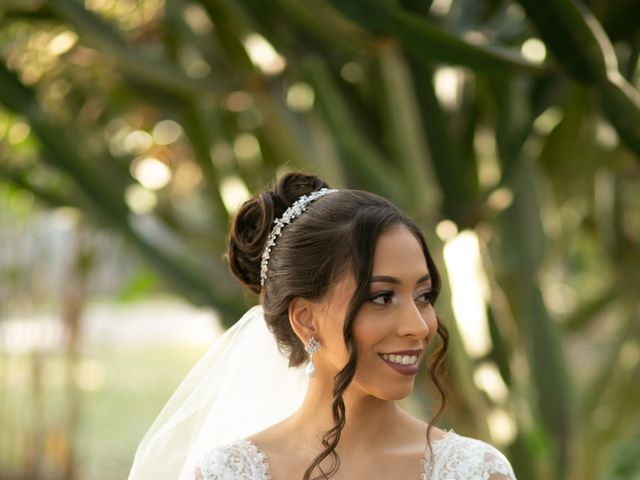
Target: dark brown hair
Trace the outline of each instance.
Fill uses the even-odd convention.
[[[329,186],[318,177],[299,173],[288,173],[276,182],[271,190],[264,191],[245,202],[233,218],[229,240],[228,255],[231,271],[253,292],[260,295],[268,328],[274,334],[280,350],[288,356],[290,368],[298,366],[308,360],[304,346],[291,327],[288,316],[288,306],[296,296],[312,300],[322,298],[340,276],[350,269],[356,281],[356,289],[349,305],[343,328],[344,341],[350,356],[346,365],[334,378],[332,411],[335,426],[323,435],[324,451],[317,456],[305,472],[303,480],[308,480],[317,466],[322,474],[319,478],[327,479],[338,471],[340,463],[336,450],[346,419],[345,405],[342,396],[354,377],[357,364],[357,352],[352,333],[352,326],[359,310],[368,298],[376,243],[381,234],[397,225],[403,225],[411,231],[421,244],[432,280],[433,302],[441,289],[441,279],[422,234],[416,225],[388,200],[368,192],[355,190],[342,190],[320,198],[308,205],[306,211],[284,228],[271,252],[264,289],[260,284],[261,256],[274,221],[301,196]],[[440,395],[439,409],[432,418],[426,433],[428,444],[431,449],[429,434],[434,422],[442,415],[446,404],[445,375],[445,363],[449,333],[438,318],[437,334],[442,341],[429,358],[428,373]],[[330,454],[334,460],[331,469],[326,473],[319,464]]]

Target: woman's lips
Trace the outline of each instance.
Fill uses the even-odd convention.
[[[385,352],[379,354],[381,355],[385,355],[383,354],[392,355],[418,355],[418,356],[422,353],[422,349],[415,349],[413,350],[407,350],[392,352]]]
[[[418,358],[415,364],[411,365],[404,365],[395,363],[384,359],[380,353],[379,358],[398,373],[408,376],[416,375],[419,369],[420,358]]]

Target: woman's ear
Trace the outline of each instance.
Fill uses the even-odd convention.
[[[308,340],[311,336],[318,336],[314,315],[315,312],[312,304],[309,300],[298,297],[291,301],[288,308],[288,314],[290,323],[292,328],[300,340],[306,344]]]

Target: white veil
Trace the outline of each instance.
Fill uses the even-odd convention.
[[[251,435],[289,416],[301,406],[309,382],[303,368],[289,368],[287,358],[278,350],[275,338],[266,327],[261,306],[255,306],[246,312],[240,320],[215,342],[193,368],[172,396],[138,446],[128,480],[169,479],[193,480],[193,469],[200,458],[212,448]]]

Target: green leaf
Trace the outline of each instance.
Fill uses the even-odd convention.
[[[514,71],[527,72],[531,74],[542,73],[545,69],[528,61],[518,53],[496,46],[474,44],[442,30],[420,16],[403,10],[390,0],[382,2],[370,2],[362,0],[347,2],[332,0],[332,4],[350,19],[375,33],[393,36],[408,51],[415,55],[439,62],[466,66],[480,72],[496,75]]]
[[[419,218],[432,211],[440,204],[441,198],[440,188],[434,178],[432,164],[426,145],[424,130],[418,110],[418,102],[408,65],[398,50],[394,48],[381,49],[378,57],[382,81],[382,91],[379,97],[383,105],[383,128],[389,137],[390,150],[394,158],[399,162],[405,182],[411,196],[411,203]]]
[[[403,205],[407,205],[407,198],[400,188],[400,178],[389,168],[387,163],[380,153],[359,131],[327,68],[325,64],[317,57],[306,61],[303,67],[308,82],[315,89],[319,111],[334,136],[342,152],[344,160],[356,174],[355,178],[373,191],[397,201]]]
[[[71,25],[84,41],[94,46],[104,55],[116,64],[123,74],[142,84],[178,95],[196,95],[220,93],[222,89],[222,83],[210,79],[198,80],[190,79],[164,58],[153,58],[138,51],[129,46],[121,35],[108,23],[100,17],[87,9],[76,0],[57,0],[48,6],[64,21]]]

